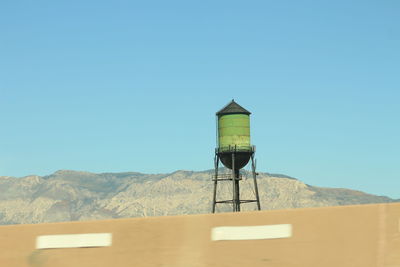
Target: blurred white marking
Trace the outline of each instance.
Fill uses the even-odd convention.
[[[112,233],[93,233],[91,234],[76,234],[54,235],[48,235],[38,236],[36,239],[36,249],[66,248],[94,247],[100,247],[111,246],[112,242]]]
[[[213,228],[211,234],[211,238],[213,241],[226,240],[248,240],[269,239],[284,238],[288,238],[292,236],[292,224],[278,224],[276,225],[272,225],[250,226],[229,226],[217,227]]]

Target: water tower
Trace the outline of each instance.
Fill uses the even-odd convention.
[[[232,208],[234,212],[240,211],[240,204],[247,203],[256,202],[258,210],[261,210],[257,184],[254,155],[255,153],[255,147],[250,144],[250,112],[242,107],[233,100],[228,104],[216,113],[217,119],[217,147],[215,150],[215,156],[214,160],[215,168],[215,173],[213,177],[214,185],[212,211],[215,214],[216,204],[232,204]],[[247,165],[251,159],[252,174],[254,185],[255,199],[246,199],[244,200],[240,198],[240,188],[239,183],[242,178],[239,170]],[[219,181],[230,181],[232,184],[232,199],[222,200],[217,200],[217,186]],[[227,168],[231,170],[230,174],[218,174],[219,161]]]

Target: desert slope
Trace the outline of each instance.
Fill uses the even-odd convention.
[[[210,178],[212,171],[195,172],[191,171],[178,171],[168,174],[145,174],[133,172],[119,173],[103,173],[99,174],[66,170],[62,170],[47,176],[29,176],[21,178],[9,177],[0,177],[0,224],[40,223],[47,222],[90,220],[129,217],[137,217],[188,214],[209,213],[211,205],[212,183]],[[322,188],[307,185],[299,180],[283,175],[275,175],[261,172],[258,177],[260,196],[262,209],[277,209],[375,203],[391,202],[395,200],[382,196],[376,196],[353,190],[345,189]],[[242,198],[254,198],[250,176],[245,174],[241,185],[242,193]],[[221,183],[219,190],[219,198],[230,199],[230,183]],[[243,204],[242,210],[255,210],[254,204]],[[217,211],[230,211],[230,207],[220,205]]]

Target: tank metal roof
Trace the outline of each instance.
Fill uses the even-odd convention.
[[[233,100],[229,103],[219,111],[215,114],[218,116],[220,116],[228,114],[245,114],[250,115],[251,113],[238,104],[232,99]]]

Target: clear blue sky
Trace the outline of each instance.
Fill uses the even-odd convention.
[[[371,193],[400,198],[400,2],[396,0],[372,1],[296,1],[34,1],[2,0],[0,8],[0,176],[46,175],[60,169],[106,172],[136,171],[150,173],[172,172],[179,169],[203,170],[212,168],[215,143],[215,112],[233,99],[252,112],[252,143],[257,146],[258,170],[285,174],[296,177],[311,185],[359,189]]]

